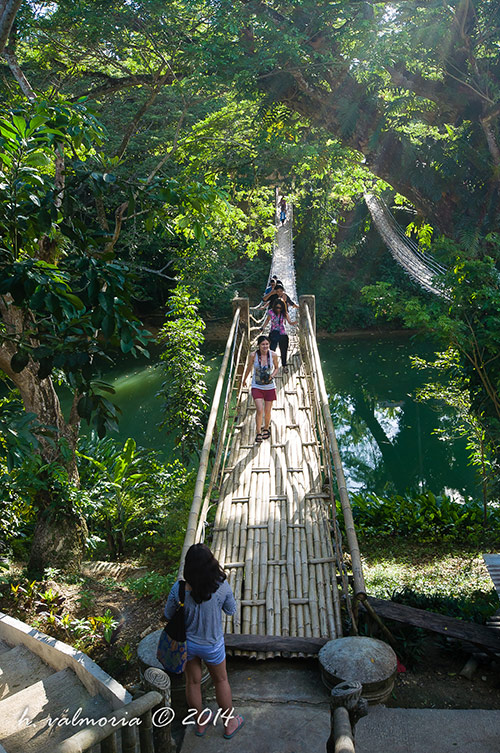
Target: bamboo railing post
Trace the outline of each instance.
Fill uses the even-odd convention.
[[[362,571],[360,552],[354,525],[353,517],[343,469],[332,419],[321,364],[320,358],[309,307],[308,305],[304,307],[306,320],[302,326],[308,327],[307,335],[313,358],[316,383],[319,395],[318,396],[330,444],[330,448],[337,480],[337,484],[343,513],[347,539],[352,561],[352,568],[354,579],[354,593],[357,598],[363,598],[366,594],[366,588]]]
[[[355,753],[354,736],[356,721],[367,714],[367,701],[361,697],[362,685],[359,681],[341,682],[331,690],[330,702],[331,722],[331,733],[326,746],[327,753]]]
[[[315,301],[315,295],[301,295],[299,299],[299,304],[300,318],[303,323],[307,320],[306,309],[308,309],[311,317],[312,325],[312,333],[315,338],[316,336],[316,324]]]
[[[185,555],[190,546],[195,542],[198,519],[203,500],[203,493],[207,472],[211,446],[214,433],[224,380],[230,355],[232,342],[240,317],[240,309],[236,308],[228,338],[215,390],[203,445],[200,456],[200,460],[191,509],[189,514],[185,538],[180,561],[179,573],[182,573]]]
[[[236,297],[232,300],[233,314],[239,309],[240,313],[240,326],[243,332],[246,337],[248,342],[250,342],[250,314],[249,299],[241,297]]]
[[[116,733],[107,737],[101,741],[101,753],[118,753],[118,749],[116,737]]]
[[[162,698],[161,702],[154,710],[171,708],[171,681],[169,675],[162,670],[154,667],[148,667],[144,673],[144,684],[147,690],[156,692],[161,694]],[[162,753],[174,753],[176,747],[171,734],[171,724],[161,724],[154,726],[153,732],[154,747]]]

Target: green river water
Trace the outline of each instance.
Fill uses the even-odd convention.
[[[380,494],[396,492],[430,490],[437,494],[445,490],[460,495],[477,493],[473,469],[468,465],[465,440],[452,438],[448,433],[452,422],[451,410],[443,406],[418,403],[414,398],[415,389],[425,381],[424,374],[410,367],[410,355],[432,358],[435,349],[427,343],[416,342],[407,336],[382,338],[371,336],[318,341],[336,431],[349,489],[353,491],[369,490]],[[153,364],[132,359],[125,362],[103,376],[117,391],[113,399],[122,411],[119,433],[120,441],[132,435],[139,445],[158,450],[166,461],[172,457],[173,435],[158,429],[157,425],[161,417],[161,402],[155,395],[163,381],[163,373]],[[211,367],[207,379],[211,395],[214,391],[223,350],[223,344],[207,344],[205,349],[206,363]],[[445,430],[445,435],[435,434],[438,429]]]

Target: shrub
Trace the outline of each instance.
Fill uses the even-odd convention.
[[[177,572],[172,572],[166,575],[161,575],[157,573],[151,572],[139,578],[135,579],[128,579],[124,582],[127,587],[139,596],[148,596],[157,600],[166,600],[171,589],[177,577]]]
[[[445,495],[434,495],[431,491],[416,495],[394,495],[390,497],[382,497],[372,493],[352,495],[351,500],[355,526],[359,534],[369,536],[393,536],[418,537],[421,541],[436,542],[460,540],[466,535],[469,541],[482,539],[485,535],[482,504],[469,498],[463,502],[455,502]],[[490,507],[489,531],[500,533],[500,510],[496,507]]]

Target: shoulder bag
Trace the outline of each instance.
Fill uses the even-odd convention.
[[[185,592],[185,581],[180,581],[179,586],[179,603],[176,611],[162,631],[160,637],[157,650],[157,658],[166,671],[176,674],[183,674],[187,660],[187,648],[185,622],[184,608]]]

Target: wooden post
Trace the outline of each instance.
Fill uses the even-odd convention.
[[[171,709],[171,681],[169,675],[162,670],[154,667],[149,667],[144,673],[144,684],[147,690],[159,692],[162,696],[162,701],[155,709]],[[173,753],[175,750],[175,745],[172,739],[171,732],[171,725],[166,723],[162,724],[155,726],[153,732],[154,737],[155,749],[164,753]],[[164,721],[168,721],[166,716]]]
[[[122,753],[137,753],[137,728],[128,726],[125,726],[122,730]]]
[[[246,337],[248,342],[250,341],[250,322],[249,299],[241,297],[236,297],[232,300],[233,314],[240,308],[240,325]]]
[[[367,714],[367,701],[361,698],[362,684],[358,681],[341,682],[331,690],[330,704],[331,718],[331,733],[326,746],[327,753],[355,753],[354,738],[354,730],[357,720]]]
[[[315,303],[315,295],[301,295],[299,299],[301,321],[303,322],[307,321],[306,308],[309,309],[312,325],[312,335],[316,338],[316,326]]]
[[[141,753],[154,753],[153,735],[152,714],[151,710],[148,710],[141,718],[141,723],[139,730],[140,749]]]
[[[117,745],[116,734],[112,734],[112,735],[106,738],[101,741],[101,753],[118,753],[118,749]]]
[[[58,753],[79,753],[90,750],[100,743],[101,753],[107,753],[117,750],[116,735],[120,733],[119,721],[124,720],[129,723],[133,720],[142,719],[147,716],[151,719],[150,709],[162,702],[162,696],[157,692],[150,692],[136,699],[129,704],[114,711],[109,715],[114,720],[103,726],[93,727],[86,727],[60,743],[57,747]],[[142,741],[144,736],[143,723],[139,728],[142,753],[153,753],[153,747],[148,748],[142,746]]]

